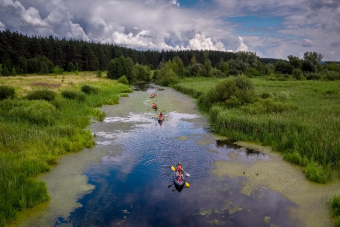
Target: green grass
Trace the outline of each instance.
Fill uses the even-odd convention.
[[[261,78],[250,78],[255,87],[255,92],[257,97],[274,97],[278,102],[261,101],[254,104],[249,104],[240,108],[227,108],[220,106],[214,106],[210,112],[210,119],[214,129],[218,133],[229,137],[233,139],[258,142],[264,145],[270,145],[276,150],[284,153],[288,151],[293,152],[294,156],[286,154],[285,159],[299,165],[305,166],[307,161],[309,162],[313,161],[319,165],[325,170],[325,174],[328,175],[327,169],[338,171],[340,167],[340,98],[340,81],[329,82],[321,81],[270,81],[263,77]],[[203,79],[190,78],[182,80],[177,86],[203,94],[207,93],[209,89],[214,88],[221,79],[213,79],[215,78]]]
[[[56,88],[52,88],[56,94],[55,99],[49,102],[45,100],[26,100],[26,89],[34,90],[40,88],[31,85],[38,81],[57,80],[61,78],[42,77],[12,78],[0,78],[0,84],[13,84],[18,95],[16,99],[8,99],[0,101],[0,200],[0,226],[13,222],[17,216],[17,212],[32,207],[49,199],[45,183],[37,181],[35,177],[40,174],[50,170],[51,166],[58,164],[58,156],[70,152],[76,152],[81,150],[85,147],[89,148],[93,146],[92,134],[86,128],[90,123],[91,118],[103,120],[106,114],[95,108],[104,105],[119,104],[119,93],[128,90],[129,86],[121,84],[115,81],[104,79],[94,79],[94,75],[89,75],[69,78],[67,85]],[[99,92],[90,92],[83,101],[64,98],[60,95],[62,90],[80,92],[84,85],[95,87]]]

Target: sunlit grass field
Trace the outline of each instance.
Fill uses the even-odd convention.
[[[51,166],[58,164],[58,157],[68,152],[75,152],[80,151],[85,147],[89,148],[93,146],[92,134],[86,129],[92,119],[103,120],[105,116],[97,107],[108,105],[118,104],[120,93],[130,92],[129,87],[112,80],[96,77],[95,73],[85,72],[78,75],[72,74],[40,76],[0,77],[0,86],[12,86],[15,90],[17,96],[13,99],[0,100],[0,227],[16,219],[17,211],[32,207],[49,199],[45,184],[37,181],[34,177],[41,173],[50,170]],[[55,98],[49,101],[43,100],[28,100],[27,95],[38,90],[55,92]],[[95,93],[84,93],[81,89],[84,84],[96,89]],[[63,91],[78,95],[74,100],[61,95]]]
[[[257,105],[252,105],[247,108],[227,108],[222,105],[212,107],[210,114],[210,119],[215,131],[232,139],[250,141],[272,146],[274,150],[282,152],[285,160],[305,167],[304,171],[307,177],[313,181],[321,183],[325,183],[332,179],[336,173],[335,177],[338,177],[340,166],[340,81],[274,81],[268,80],[265,76],[260,78],[251,78],[252,83],[254,84],[256,96],[259,97],[264,94],[269,94],[279,97],[284,97],[284,102],[295,107],[291,109],[280,112],[270,113],[264,113],[256,109]],[[210,89],[214,89],[216,85],[222,79],[208,78],[187,78],[182,80],[179,84],[175,85],[176,89],[190,95],[207,93]]]

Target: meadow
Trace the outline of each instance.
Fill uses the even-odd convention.
[[[270,145],[274,150],[282,152],[284,160],[303,166],[307,178],[317,183],[327,183],[335,177],[339,178],[340,159],[340,81],[299,81],[295,80],[285,81],[273,81],[266,77],[250,78],[255,90],[253,102],[237,107],[226,105],[232,98],[224,103],[215,103],[208,111],[213,130],[217,133],[236,140],[250,141],[264,145]],[[184,78],[174,88],[195,98],[204,96],[212,90],[216,89],[216,85],[222,80],[215,78]]]
[[[9,90],[15,92],[15,96],[0,100],[0,227],[15,220],[18,212],[49,200],[49,197],[45,183],[37,180],[36,176],[51,169],[52,165],[57,165],[59,156],[69,152],[79,152],[85,147],[91,148],[94,144],[91,133],[87,128],[92,120],[103,120],[106,115],[97,108],[103,105],[110,105],[119,104],[119,94],[132,92],[128,85],[121,84],[116,81],[98,77],[95,73],[83,72],[77,75],[71,74],[39,76],[33,75],[10,77],[0,77],[0,97]]]

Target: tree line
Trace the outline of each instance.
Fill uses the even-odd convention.
[[[155,78],[163,77],[162,84],[172,83],[171,80],[176,81],[176,77],[190,76],[219,77],[242,74],[248,76],[272,75],[272,79],[284,80],[291,79],[320,79],[333,80],[340,79],[340,66],[338,62],[322,62],[323,55],[313,52],[305,52],[303,59],[290,55],[286,60],[267,58],[260,58],[251,52],[240,52],[236,53],[217,51],[189,50],[179,51],[163,51],[150,50],[144,51],[132,49],[111,44],[103,44],[71,39],[70,40],[54,38],[54,37],[29,36],[16,32],[5,30],[0,32],[0,75],[7,76],[12,75],[32,73],[42,74],[78,71],[109,71],[108,77],[113,79],[122,76],[122,72],[127,73],[126,77],[130,83],[140,79],[150,77],[140,76],[136,74],[144,74],[149,70],[157,70]],[[131,69],[136,63],[138,68]],[[164,79],[165,73],[169,79]],[[120,63],[124,66],[117,68]],[[118,73],[114,76],[111,72]]]

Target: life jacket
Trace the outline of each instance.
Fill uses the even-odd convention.
[[[176,171],[182,170],[181,171],[183,170],[182,165],[180,165],[176,164]]]

